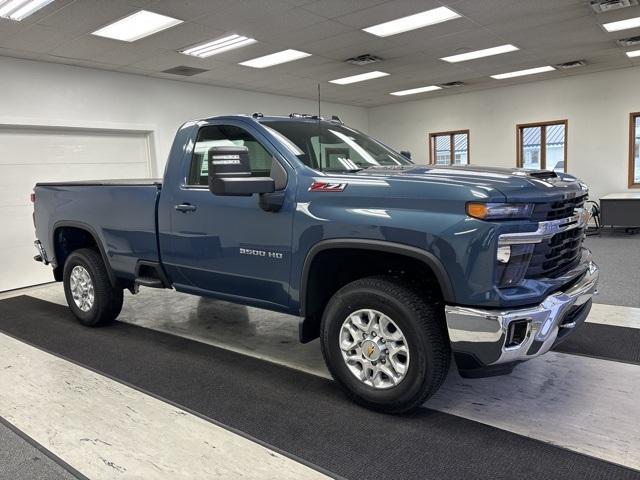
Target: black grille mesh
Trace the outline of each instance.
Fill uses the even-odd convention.
[[[551,278],[558,277],[577,265],[580,261],[581,249],[584,237],[584,228],[575,228],[557,234],[535,246],[529,266],[525,275],[526,278],[539,278],[544,277]],[[578,197],[550,203],[536,205],[533,216],[539,221],[551,221],[569,217],[574,215],[574,210],[583,206],[586,199],[586,195]]]
[[[560,219],[572,216],[575,208],[582,208],[586,199],[586,195],[574,198],[543,204],[536,204],[533,214],[534,221],[547,221]]]

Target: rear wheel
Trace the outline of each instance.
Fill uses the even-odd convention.
[[[450,362],[450,347],[443,327],[444,323],[442,306],[427,300],[428,292],[419,294],[409,286],[391,277],[371,277],[358,280],[345,286],[332,297],[324,312],[321,329],[322,348],[325,361],[334,378],[355,401],[367,407],[390,413],[402,413],[418,407],[438,390],[446,377]]]
[[[63,281],[66,299],[71,310],[76,317],[83,325],[93,327],[104,325],[113,321],[120,313],[123,302],[123,290],[115,288],[111,285],[105,265],[99,253],[93,249],[85,248],[74,252],[68,257],[64,267]]]

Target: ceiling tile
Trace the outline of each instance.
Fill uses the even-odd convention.
[[[83,35],[61,44],[50,52],[52,55],[87,60],[93,60],[95,57],[117,48],[121,46],[121,42],[91,35]]]
[[[356,11],[363,10],[385,2],[388,0],[318,0],[302,6],[302,8],[319,15],[329,18],[333,18],[345,15]]]
[[[29,27],[21,22],[17,22],[6,19],[0,18],[0,45],[3,40],[19,33],[25,30]]]
[[[353,31],[353,28],[331,20],[326,20],[303,28],[279,29],[269,33],[268,39],[282,44],[284,43],[294,47],[300,47],[313,42],[322,40]]]
[[[129,45],[123,46],[121,45],[114,49],[111,49],[101,54],[95,56],[93,60],[103,63],[121,66],[129,65],[166,53],[160,49],[138,45]]]
[[[35,59],[39,59],[42,55],[41,53],[25,51],[21,50],[15,50],[13,49],[0,47],[0,56],[3,56],[12,58]]]
[[[135,68],[152,72],[158,72],[178,66],[187,66],[197,68],[203,68],[203,61],[200,59],[175,52],[165,52],[158,55],[135,62],[129,65]]]
[[[55,29],[45,26],[35,24],[29,26],[24,30],[3,40],[0,44],[1,47],[38,53],[46,53],[51,51],[59,45],[76,37],[74,33]]]
[[[581,16],[590,16],[594,13],[585,0],[536,0],[532,1],[496,0],[462,0],[455,3],[452,8],[463,15],[480,25],[488,26],[493,25],[497,26],[515,22],[521,25],[525,23],[530,26],[574,18]]]

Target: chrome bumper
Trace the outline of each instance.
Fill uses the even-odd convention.
[[[597,290],[599,270],[596,264],[589,260],[587,270],[579,280],[564,292],[557,292],[549,296],[538,306],[507,310],[485,310],[467,307],[445,306],[447,325],[452,348],[455,354],[459,369],[466,370],[480,369],[505,364],[514,364],[546,353],[563,333],[581,323],[588,313],[590,301]],[[507,345],[511,324],[517,321],[525,333],[521,342],[516,345]],[[526,327],[521,323],[526,321]]]

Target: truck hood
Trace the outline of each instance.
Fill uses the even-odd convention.
[[[388,181],[423,181],[430,183],[436,181],[440,184],[445,183],[472,188],[481,188],[485,190],[496,190],[506,197],[506,201],[517,202],[542,202],[570,198],[587,193],[587,187],[576,178],[567,174],[544,170],[537,170],[514,168],[484,167],[472,166],[435,166],[405,165],[407,166],[373,167],[356,172],[356,176],[372,176],[384,178]]]

